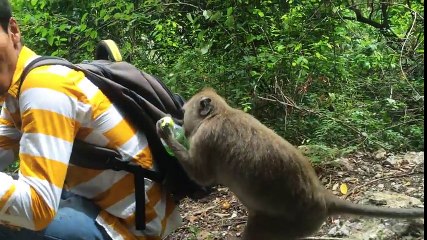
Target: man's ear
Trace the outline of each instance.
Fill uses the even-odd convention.
[[[11,35],[11,38],[14,44],[15,48],[17,48],[21,43],[21,34],[18,23],[17,22],[15,18],[11,17],[9,21],[8,30]]]
[[[213,105],[211,103],[211,99],[208,97],[203,97],[200,101],[200,107],[199,114],[204,117],[205,117],[212,111],[213,107]]]

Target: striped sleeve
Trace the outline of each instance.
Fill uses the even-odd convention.
[[[22,125],[22,136],[20,140],[19,159],[20,157],[19,179],[15,181],[0,175],[0,219],[12,225],[37,230],[45,228],[56,215],[71,153],[74,138],[79,127],[79,123],[76,119],[79,102],[75,96],[78,92],[74,82],[83,77],[83,74],[68,69],[55,66],[48,66],[35,69],[28,75],[22,86],[19,102]]]
[[[2,107],[0,114],[0,171],[4,169],[9,165],[16,159],[16,155],[19,145],[20,132],[16,129],[8,111],[6,107]]]

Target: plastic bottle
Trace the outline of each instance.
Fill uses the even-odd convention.
[[[174,122],[171,118],[167,116],[160,119],[161,123],[160,125],[161,127],[168,126],[171,130],[174,138],[186,148],[188,149],[189,148],[189,144],[187,139],[185,136],[184,129],[180,126],[174,123]],[[161,141],[165,148],[169,155],[174,156],[174,154],[171,148],[165,143],[163,139],[161,139]]]

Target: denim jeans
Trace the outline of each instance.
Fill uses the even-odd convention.
[[[21,228],[20,230],[13,229],[0,225],[0,240],[111,240],[103,228],[104,227],[99,226],[95,220],[99,212],[99,208],[91,202],[79,196],[67,193],[63,193],[62,199],[56,216],[46,229],[39,231],[33,231]]]

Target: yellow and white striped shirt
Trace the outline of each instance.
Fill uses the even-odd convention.
[[[134,161],[149,169],[153,167],[151,154],[144,134],[136,130],[120,113],[102,92],[86,78],[83,73],[58,65],[38,67],[29,73],[22,85],[18,101],[17,96],[20,77],[25,66],[39,56],[24,46],[19,56],[17,65],[10,88],[3,98],[4,102],[0,117],[0,170],[19,157],[19,178],[15,180],[0,171],[0,222],[11,225],[36,230],[44,229],[56,215],[62,189],[66,188],[72,192],[92,200],[102,209],[96,220],[102,225],[113,239],[161,239],[179,226],[181,222],[177,207],[159,184],[146,179],[145,183],[146,195],[146,229],[142,232],[135,229],[134,221],[135,213],[134,182],[132,174],[122,171],[86,169],[69,164],[73,141],[77,139],[90,143],[118,150],[125,160]]]

